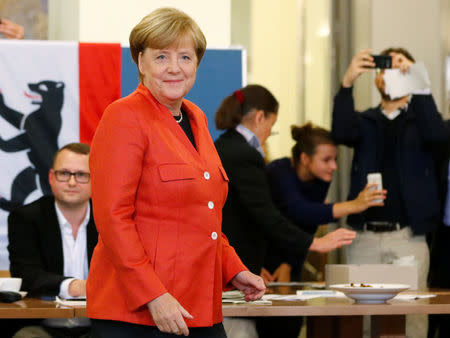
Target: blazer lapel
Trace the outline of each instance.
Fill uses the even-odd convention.
[[[54,198],[49,198],[46,202],[47,206],[42,208],[43,212],[42,217],[43,221],[42,226],[42,236],[46,239],[45,243],[49,244],[44,247],[48,254],[49,259],[57,272],[62,275],[64,270],[63,261],[63,254],[62,241],[60,227],[58,221],[54,202]]]

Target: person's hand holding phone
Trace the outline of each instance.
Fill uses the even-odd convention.
[[[371,49],[365,49],[356,54],[353,58],[345,74],[342,82],[342,86],[347,88],[352,87],[354,82],[361,74],[372,71],[375,67],[375,63],[373,62],[373,58],[371,54]]]

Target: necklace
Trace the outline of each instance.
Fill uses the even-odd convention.
[[[180,118],[178,119],[176,119],[174,115],[175,120],[177,123],[181,123],[181,122],[183,119],[182,111],[180,111]]]

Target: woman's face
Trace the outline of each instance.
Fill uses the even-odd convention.
[[[274,124],[276,123],[278,114],[274,113],[269,113],[266,116],[262,110],[258,112],[262,112],[261,118],[256,120],[258,120],[258,124],[256,128],[258,130],[254,131],[255,134],[258,138],[262,146],[263,143],[264,144],[267,139],[271,134],[271,130]]]
[[[337,169],[337,165],[336,161],[337,157],[337,149],[335,145],[329,144],[321,144],[316,147],[315,152],[311,157],[305,154],[305,161],[302,160],[301,166],[302,165],[306,166],[305,167],[313,177],[318,178],[326,182],[331,182],[333,172]]]
[[[168,108],[179,105],[184,97],[194,85],[196,76],[197,64],[197,58],[192,39],[186,35],[168,47],[160,49],[147,48],[139,54],[139,69],[143,77],[143,83],[157,100]]]

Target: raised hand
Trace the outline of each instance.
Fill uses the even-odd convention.
[[[359,194],[356,199],[352,201],[355,209],[355,213],[359,213],[366,210],[370,207],[377,206],[384,206],[384,201],[386,198],[387,190],[377,190],[373,189],[378,185],[375,183],[373,184],[368,184]]]
[[[405,73],[409,71],[409,69],[413,63],[413,62],[400,53],[391,52],[390,55],[392,58],[392,68],[398,68],[403,73]]]
[[[23,39],[24,37],[24,27],[6,19],[2,19],[0,23],[0,33],[5,37],[11,39]]]
[[[375,66],[373,59],[370,53],[371,51],[370,49],[366,49],[357,53],[353,58],[348,68],[347,69],[342,82],[342,87],[352,87],[355,80],[363,73],[368,72],[373,70]]]

